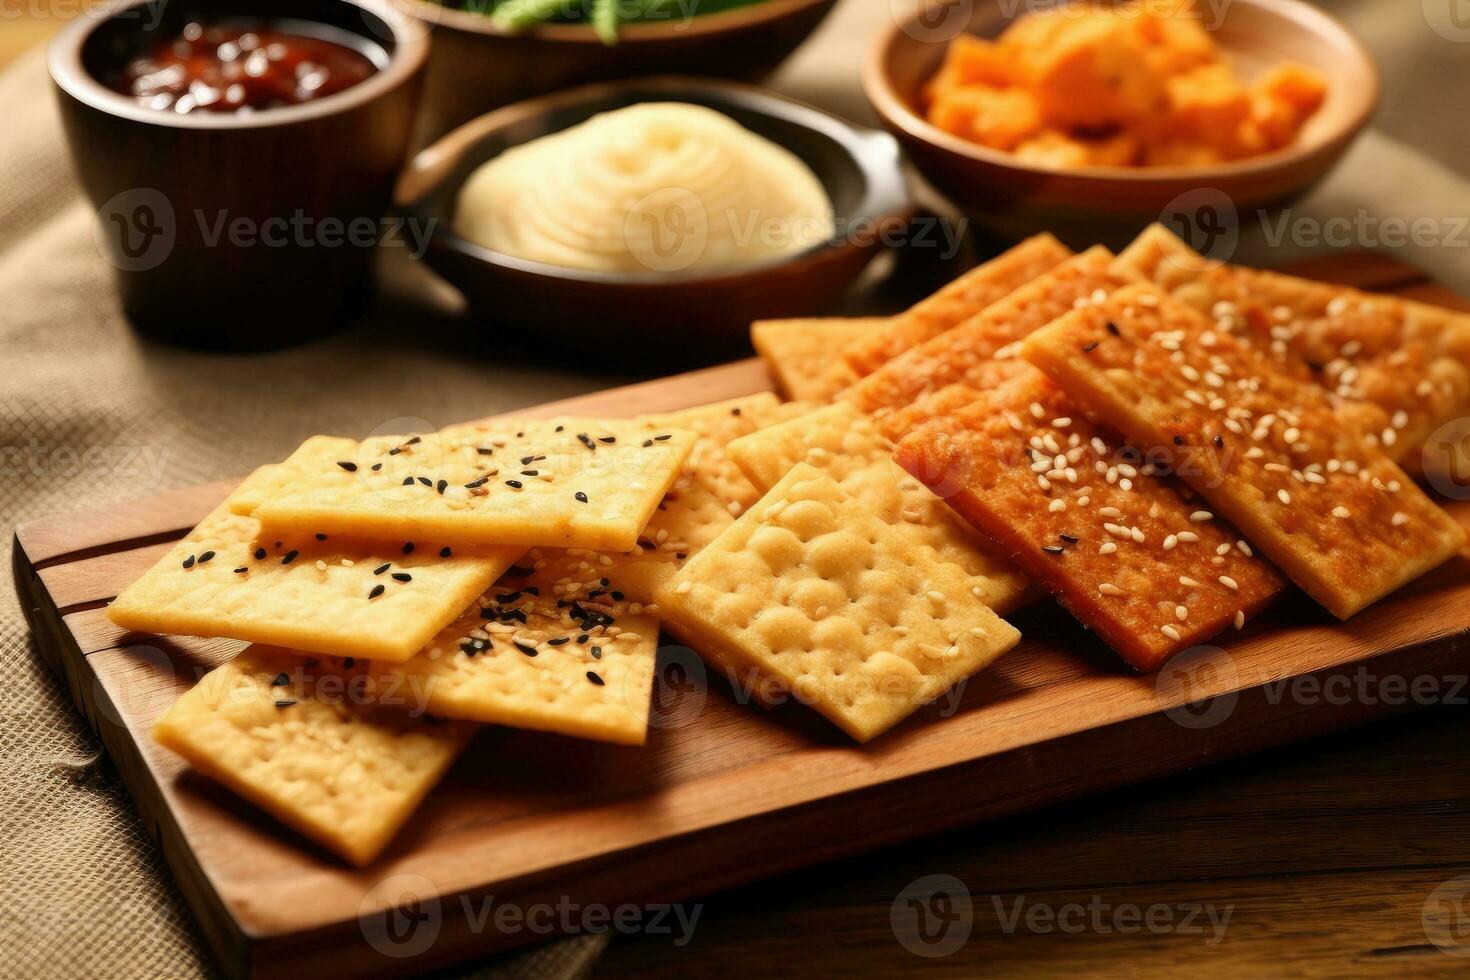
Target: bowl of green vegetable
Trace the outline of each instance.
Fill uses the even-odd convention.
[[[396,0],[397,5],[432,32],[432,45],[418,127],[418,144],[424,145],[462,123],[491,110],[535,96],[586,83],[656,74],[690,74],[756,81],[768,75],[814,31],[838,0],[442,0]]]

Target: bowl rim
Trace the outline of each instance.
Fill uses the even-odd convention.
[[[49,43],[46,58],[53,84],[68,96],[96,110],[131,121],[165,128],[199,130],[244,130],[294,124],[325,118],[363,106],[410,81],[426,64],[430,41],[412,21],[400,13],[391,0],[329,0],[340,5],[355,7],[380,19],[392,33],[388,64],[363,81],[331,95],[297,105],[272,108],[244,114],[224,113],[171,113],[142,106],[132,98],[109,88],[88,71],[82,60],[82,50],[90,36],[103,25],[136,8],[154,4],[158,0],[114,0],[83,11]],[[293,12],[288,19],[315,22],[309,11]],[[248,10],[242,10],[241,17],[252,16]]]
[[[1368,124],[1379,106],[1382,90],[1381,70],[1366,45],[1337,18],[1322,9],[1297,0],[1231,0],[1235,3],[1302,21],[1318,35],[1338,39],[1358,63],[1363,82],[1355,111],[1341,126],[1308,143],[1297,142],[1266,154],[1207,166],[1173,166],[1127,167],[1114,166],[1068,167],[1022,160],[1011,154],[970,142],[936,127],[913,110],[898,91],[885,67],[890,49],[907,38],[913,43],[926,45],[904,30],[923,14],[922,7],[880,31],[864,62],[861,81],[869,102],[887,125],[907,138],[982,163],[1037,176],[1103,183],[1126,182],[1140,184],[1245,178],[1278,170],[1348,141]]]
[[[735,32],[795,15],[813,8],[834,6],[838,0],[761,0],[750,5],[683,20],[676,18],[669,23],[634,23],[619,26],[619,46],[658,43],[685,37],[703,37]],[[534,40],[548,43],[604,46],[603,42],[590,25],[568,24],[546,24],[519,31],[508,31],[494,24],[489,15],[444,6],[434,0],[392,0],[395,6],[413,18],[434,26],[447,26],[464,32],[511,40]]]
[[[430,244],[454,251],[503,270],[555,280],[629,288],[694,285],[760,277],[782,267],[803,263],[823,254],[838,252],[853,246],[849,232],[854,223],[867,220],[877,226],[893,220],[906,220],[915,206],[902,165],[902,154],[896,139],[884,131],[855,124],[832,113],[761,86],[730,80],[677,75],[655,75],[586,85],[514,103],[468,121],[416,153],[402,172],[394,195],[394,210],[419,217],[419,204],[441,185],[467,148],[511,124],[565,108],[601,101],[629,91],[667,92],[671,101],[682,101],[676,96],[691,93],[738,96],[756,101],[755,111],[779,110],[771,114],[826,136],[848,153],[869,184],[850,217],[828,239],[803,250],[752,265],[729,266],[673,272],[611,272],[571,268],[512,256],[470,241],[440,221],[430,234]]]

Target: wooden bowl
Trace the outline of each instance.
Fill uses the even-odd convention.
[[[428,42],[410,21],[381,0],[126,0],[83,13],[54,40],[47,55],[71,156],[83,189],[99,213],[94,232],[100,249],[114,267],[123,305],[134,327],[152,339],[204,349],[257,350],[286,346],[322,336],[349,321],[370,297],[372,260],[396,177],[408,153]],[[98,80],[155,37],[175,37],[189,19],[233,16],[323,23],[373,43],[387,55],[384,67],[357,85],[318,100],[246,114],[172,113],[144,107]]]
[[[431,267],[461,291],[477,319],[492,321],[503,328],[491,336],[495,343],[524,342],[558,354],[577,349],[577,357],[665,367],[702,362],[749,351],[748,327],[755,319],[813,314],[827,309],[891,237],[886,233],[906,222],[912,210],[896,142],[887,133],[856,127],[814,108],[743,83],[671,77],[589,86],[507,107],[466,124],[416,156],[395,192],[397,207],[420,227],[432,228],[425,257]],[[577,270],[511,257],[466,240],[453,232],[454,211],[461,185],[476,168],[504,150],[581,123],[595,114],[647,101],[679,101],[709,107],[799,155],[814,171],[828,192],[838,218],[835,239],[790,257],[741,269],[621,274]]]
[[[887,127],[898,136],[919,171],[937,189],[984,223],[1014,236],[1049,229],[1079,243],[1126,241],[1146,224],[1172,213],[1191,213],[1197,208],[1234,208],[1237,212],[1282,205],[1302,194],[1330,171],[1372,117],[1379,99],[1380,77],[1370,53],[1344,26],[1321,10],[1296,0],[1231,0],[1213,37],[1246,77],[1282,61],[1297,61],[1319,70],[1330,82],[1326,102],[1290,147],[1267,155],[1208,167],[1061,168],[1018,160],[1015,156],[972,143],[929,124],[918,111],[920,89],[938,70],[950,39],[962,32],[993,38],[1030,6],[997,0],[943,0],[938,4],[896,22],[879,36],[864,67],[864,91]]]
[[[687,74],[757,81],[771,72],[809,36],[835,5],[836,0],[771,0],[751,6],[667,23],[632,24],[622,27],[617,45],[605,46],[587,25],[549,25],[513,35],[496,27],[488,16],[424,0],[396,0],[401,9],[419,20],[434,36],[417,143],[422,146],[474,117],[524,99],[588,83],[661,74]]]

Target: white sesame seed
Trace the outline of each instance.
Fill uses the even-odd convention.
[[[1066,511],[1067,505],[1065,501],[1061,499],[1055,499],[1050,502],[1048,509],[1050,513],[1058,513]]]
[[[1108,555],[1116,553],[1117,549],[1117,543],[1110,541],[1103,543],[1099,549],[1099,555]]]
[[[324,571],[328,568],[324,560],[317,560],[316,564],[317,570]]]
[[[1242,630],[1245,623],[1245,615],[1243,610],[1238,610],[1235,615],[1234,620],[1234,628],[1237,630]]]
[[[1161,627],[1161,632],[1170,639],[1176,641],[1181,641],[1181,635],[1176,627],[1171,624],[1167,624]]]
[[[1115,585],[1111,583],[1103,583],[1098,586],[1100,594],[1108,596],[1119,597],[1125,596],[1126,592]]]
[[[1341,519],[1346,519],[1351,517],[1351,513],[1345,506],[1337,505],[1331,512],[1332,516]]]
[[[1392,517],[1391,522],[1394,527],[1399,527],[1408,523],[1409,519],[1408,515],[1402,512],[1396,512]]]
[[[1200,583],[1194,579],[1188,576],[1180,576],[1178,580],[1180,584],[1188,588],[1196,588],[1200,586]]]
[[[1253,557],[1253,551],[1249,544],[1244,539],[1236,541],[1236,546],[1246,557]]]
[[[1187,621],[1188,615],[1188,608],[1182,604],[1175,607],[1175,614],[1177,619],[1181,622]]]
[[[1214,515],[1208,511],[1201,510],[1191,513],[1190,518],[1191,522],[1196,523],[1201,523],[1211,521]]]
[[[1141,544],[1145,543],[1146,539],[1144,533],[1137,527],[1133,527],[1130,532],[1132,539],[1135,543]]]
[[[1090,503],[1090,496],[1083,494],[1077,498],[1076,502],[1079,507],[1087,507]]]
[[[1291,498],[1289,492],[1283,488],[1277,491],[1277,497],[1282,504],[1289,505],[1291,502]]]
[[[692,583],[688,581],[685,581],[678,584],[675,589],[675,593],[680,595],[687,594],[692,590]]]
[[[1164,539],[1162,546],[1165,551],[1173,550],[1177,546],[1178,540],[1177,535],[1171,534]]]
[[[1179,542],[1184,543],[1198,543],[1199,539],[1198,535],[1194,532],[1190,531],[1182,531],[1178,533]]]
[[[1238,590],[1239,586],[1235,580],[1229,576],[1223,575],[1219,577],[1218,581],[1227,588],[1233,590]]]
[[[1068,427],[1072,424],[1072,419],[1069,417],[1060,417],[1052,420],[1051,425],[1056,428],[1060,429],[1064,429]]]
[[[1098,513],[1103,517],[1116,518],[1121,516],[1121,512],[1116,508],[1111,506],[1107,506],[1099,509]]]
[[[1383,430],[1381,434],[1381,440],[1385,446],[1391,446],[1395,444],[1398,438],[1396,430],[1390,427]]]

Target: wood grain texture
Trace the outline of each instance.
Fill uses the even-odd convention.
[[[1417,703],[1297,696],[1284,683],[1346,684],[1367,663],[1379,675],[1449,679],[1462,672],[1470,646],[1470,569],[1457,560],[1343,625],[1299,597],[1290,598],[1245,631],[1220,638],[1220,652],[1146,679],[1132,674],[1053,606],[1025,611],[1015,619],[1027,639],[997,665],[868,746],[858,747],[799,705],[758,712],[720,677],[705,678],[693,654],[667,646],[660,654],[665,680],[691,673],[696,682],[661,685],[649,745],[640,751],[506,729],[487,729],[378,863],[366,870],[347,869],[200,777],[152,742],[147,729],[179,693],[240,646],[229,641],[131,635],[106,622],[103,605],[229,491],[228,481],[94,514],[25,527],[18,532],[14,572],[39,645],[105,741],[227,973],[238,976],[421,972],[545,937],[538,932],[476,929],[477,900],[493,894],[497,902],[654,902],[687,898],[980,820],[994,819],[1405,712]],[[748,361],[529,410],[540,416],[581,412],[613,415],[675,409],[769,388],[760,363]],[[375,889],[408,881],[433,901],[435,941],[413,957],[384,956],[367,940],[389,920]],[[1412,286],[1423,278],[1374,260],[1347,268],[1343,277]],[[1470,526],[1470,504],[1454,511]]]

